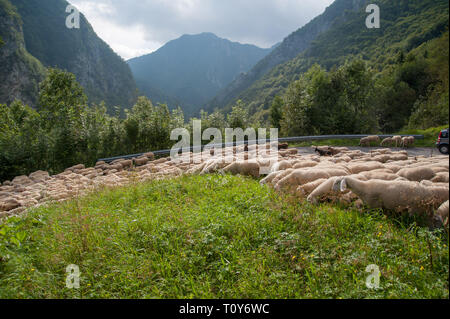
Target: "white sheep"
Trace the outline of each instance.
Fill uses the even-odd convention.
[[[387,137],[389,138],[386,138],[382,141],[380,145],[383,146],[393,146],[395,144],[395,140],[391,137]]]
[[[225,167],[223,170],[225,173],[229,173],[235,175],[239,174],[245,176],[251,176],[256,178],[260,176],[260,166],[258,162],[254,161],[242,161],[240,162],[235,162]]]
[[[436,215],[439,219],[442,224],[443,225],[448,228],[449,226],[449,202],[448,200],[440,206],[436,213]]]
[[[423,180],[432,180],[436,175],[432,169],[428,167],[411,167],[413,168],[408,167],[400,170],[396,174],[407,179],[411,181],[415,181],[419,182]]]
[[[392,138],[395,143],[395,146],[398,147],[402,144],[402,137],[400,136],[395,136]]]
[[[318,187],[323,183],[327,181],[327,179],[323,178],[312,182],[308,183],[307,184],[298,186],[297,190],[296,192],[299,197],[304,197],[309,195],[310,194]]]
[[[429,217],[430,212],[444,202],[448,200],[449,195],[448,190],[444,188],[428,187],[423,186],[416,182],[390,181],[373,180],[365,182],[351,177],[344,177],[336,180],[334,187],[335,189],[338,187],[343,191],[350,190],[361,198],[363,202],[372,208],[381,208],[400,212],[405,210],[411,213],[420,214],[424,214]]]
[[[325,170],[321,169],[296,169],[288,175],[277,182],[275,186],[275,190],[279,191],[286,187],[291,186],[295,186],[296,188],[300,185],[306,184],[313,181],[323,178],[330,179],[330,175]]]

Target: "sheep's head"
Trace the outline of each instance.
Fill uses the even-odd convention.
[[[339,192],[339,191],[343,192],[347,189],[347,185],[346,181],[344,177],[336,179],[336,180],[333,185],[333,191],[335,192]]]

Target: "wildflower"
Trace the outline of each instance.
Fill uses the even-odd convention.
[[[293,255],[292,260],[294,260],[298,257],[294,256]]]
[[[420,268],[420,271],[424,271],[424,267],[422,265]]]

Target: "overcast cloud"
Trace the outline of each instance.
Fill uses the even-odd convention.
[[[220,37],[239,42],[254,44],[261,47],[269,47],[282,40],[288,35],[324,11],[327,6],[331,4],[334,0],[68,0],[73,4],[87,17],[97,34],[113,48],[118,54],[127,59],[155,51],[167,42],[177,38],[184,34],[195,34],[205,32],[211,32]]]

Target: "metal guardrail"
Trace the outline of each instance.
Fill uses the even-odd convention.
[[[279,138],[278,142],[284,143],[291,142],[298,142],[326,140],[343,139],[359,139],[364,138],[370,135],[322,135],[320,136],[309,136],[295,137]],[[198,146],[194,146],[190,147],[190,151],[196,151],[203,150],[206,146],[213,147],[226,147],[247,144],[266,143],[271,141],[269,139],[263,140],[254,140],[219,144],[208,145],[203,145],[199,148]],[[108,163],[120,159],[131,159],[136,158],[142,156],[148,152],[136,154],[112,157],[108,158],[98,159],[98,161],[103,161]],[[153,154],[158,155],[165,155],[171,153],[171,149],[152,151]],[[412,136],[416,139],[424,139],[424,135],[399,135],[403,137]],[[394,136],[392,135],[377,135],[382,139]]]

